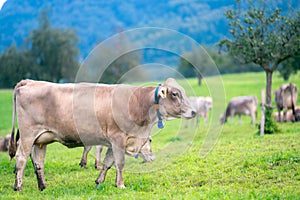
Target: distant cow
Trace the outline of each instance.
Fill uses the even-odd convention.
[[[251,117],[251,122],[252,124],[255,123],[255,119],[257,114],[257,111],[258,101],[256,96],[239,96],[241,97],[236,97],[232,98],[228,104],[228,105],[225,112],[220,118],[220,123],[223,124],[227,122],[227,119],[230,115],[232,121],[235,115],[239,115],[239,119],[241,119],[241,115],[250,115]]]
[[[142,148],[139,153],[139,154],[144,160],[144,162],[150,162],[154,160],[155,158],[155,157],[152,152],[150,144],[152,140],[150,135],[148,140]],[[96,146],[95,147],[96,152],[95,161],[95,168],[99,170],[101,169],[101,153],[103,149],[103,147],[102,145],[98,145]],[[86,163],[87,165],[87,155],[92,148],[92,146],[85,146],[84,149],[81,161],[80,161],[79,165],[84,168],[87,168]]]
[[[98,184],[104,182],[107,172],[114,163],[116,171],[116,186],[120,188],[125,188],[122,173],[125,162],[125,154],[132,156],[136,156],[140,151],[148,140],[152,127],[163,119],[186,118],[190,118],[194,117],[196,113],[190,104],[183,88],[173,79],[169,77],[163,85],[143,87],[119,84],[114,85],[82,83],[74,84],[57,84],[43,81],[23,80],[18,83],[14,90],[13,118],[11,140],[9,152],[12,159],[16,155],[15,182],[14,190],[18,191],[22,189],[22,183],[24,172],[28,157],[30,155],[37,177],[38,183],[38,187],[41,191],[46,188],[46,184],[44,174],[44,161],[47,145],[53,142],[58,142],[70,148],[81,146],[86,146],[103,145],[108,147],[101,172],[95,182]],[[16,113],[18,121],[18,137],[14,140]],[[159,123],[160,128],[163,125]]]
[[[292,83],[288,83],[290,84],[284,84],[279,87],[275,92],[275,100],[278,112],[278,120],[281,121],[281,113],[280,113],[283,109],[283,121],[287,121],[287,119],[286,114],[288,109],[294,109],[292,108],[296,106],[296,104],[298,96],[298,89],[296,85]]]
[[[7,150],[8,152],[9,146],[11,135],[6,135],[6,137],[4,138],[0,138],[0,151],[6,152]]]
[[[292,110],[288,110],[286,114],[286,118],[285,122],[295,122],[300,121],[300,107],[296,107],[295,109],[295,113],[294,115]],[[274,119],[278,122],[284,122],[283,118],[279,118],[279,114],[280,113],[276,112],[274,114],[273,112]]]
[[[192,106],[193,106],[196,111],[196,119],[191,119],[193,125],[193,121],[196,120],[196,126],[198,126],[198,124],[201,116],[202,118],[203,116],[204,122],[205,125],[207,123],[209,110],[213,109],[212,108],[212,98],[210,97],[201,97],[203,96],[196,97],[190,96],[192,97],[189,97],[190,102]],[[188,123],[188,122],[189,121],[185,122]],[[187,124],[186,125],[187,127]]]

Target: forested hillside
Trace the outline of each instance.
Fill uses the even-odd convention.
[[[37,20],[38,14],[41,10],[49,10],[51,22],[55,26],[59,26],[63,28],[71,27],[79,37],[79,48],[81,52],[81,57],[84,58],[97,43],[106,39],[119,31],[143,27],[158,27],[169,28],[183,33],[191,37],[201,44],[214,44],[228,34],[227,23],[224,17],[224,11],[233,6],[234,0],[227,1],[223,0],[188,1],[172,0],[162,1],[158,0],[146,1],[136,1],[132,0],[126,1],[119,0],[101,1],[79,0],[65,0],[61,1],[55,0],[43,0],[39,1],[35,0],[7,0],[0,12],[0,53],[14,42],[19,47],[22,43],[24,38],[26,38],[32,29],[36,28],[38,24]],[[275,2],[283,9],[287,9],[288,3]],[[298,1],[291,1],[294,8],[298,8]]]

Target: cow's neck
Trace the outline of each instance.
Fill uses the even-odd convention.
[[[154,106],[155,102],[154,97],[155,87],[140,87],[135,90],[131,98],[130,99],[129,107],[130,113],[130,117],[137,125],[141,126],[145,126],[153,124],[158,121],[157,120],[156,114]]]

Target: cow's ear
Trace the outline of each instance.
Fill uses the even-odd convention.
[[[162,98],[164,98],[162,99],[166,98],[167,94],[167,88],[163,86],[161,86],[159,90],[159,91],[158,95]]]

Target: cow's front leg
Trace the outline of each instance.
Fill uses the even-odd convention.
[[[114,159],[115,160],[116,174],[116,186],[119,188],[125,188],[125,187],[122,175],[122,171],[124,167],[125,161],[125,145],[124,148],[121,144],[120,146],[113,145],[112,147]]]
[[[30,154],[32,162],[34,167],[38,182],[38,187],[41,191],[45,189],[46,187],[46,183],[44,175],[44,160],[46,152],[46,145],[39,145],[35,144],[33,146],[31,154]]]
[[[254,124],[255,122],[255,114],[253,112],[251,115],[251,124]]]
[[[98,186],[99,183],[103,183],[105,180],[106,175],[108,170],[110,169],[114,162],[114,158],[112,149],[111,148],[107,148],[109,149],[107,150],[106,155],[104,159],[104,163],[101,171],[99,176],[98,177],[95,181]]]

